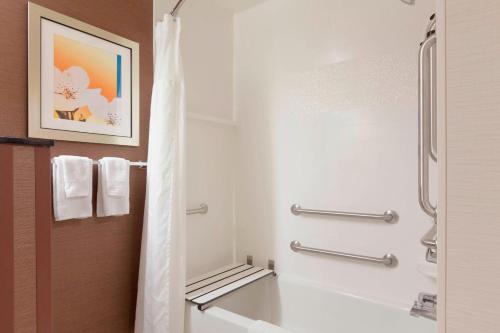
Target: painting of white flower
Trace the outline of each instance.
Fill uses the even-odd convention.
[[[120,126],[121,118],[118,107],[121,94],[121,57],[61,36],[54,36],[54,91],[53,96],[54,118],[66,121],[88,122],[104,126]]]
[[[54,19],[40,17],[39,31],[32,34],[39,37],[39,44],[31,48],[30,71],[32,85],[29,90],[30,98],[28,124],[28,133],[33,137],[61,140],[137,146],[139,142],[139,126],[140,120],[139,105],[139,44],[125,38],[84,25],[77,28],[71,27],[75,22],[70,20],[59,24],[60,19],[66,20],[59,16]],[[49,16],[54,13],[46,12]]]

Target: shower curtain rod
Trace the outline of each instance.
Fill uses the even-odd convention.
[[[174,17],[176,17],[178,13],[185,1],[186,0],[179,0],[173,9],[170,14]]]

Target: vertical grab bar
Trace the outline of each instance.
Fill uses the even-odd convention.
[[[436,35],[432,33],[421,45],[419,52],[419,65],[418,86],[419,90],[418,103],[418,125],[419,129],[418,134],[418,155],[419,159],[418,168],[418,179],[419,187],[418,191],[419,203],[424,212],[434,219],[436,218],[436,207],[430,203],[429,194],[429,159],[431,152],[431,133],[430,131],[431,117],[430,111],[432,102],[430,100],[430,89],[431,78],[430,51],[432,47],[436,45]]]
[[[429,62],[430,80],[429,84],[430,110],[430,130],[429,153],[433,161],[437,162],[437,84],[437,73],[436,66],[437,62],[436,47],[435,41],[430,47]],[[437,34],[436,33],[436,14],[431,15],[429,23],[426,29],[425,39]]]
[[[429,61],[430,79],[429,87],[430,91],[429,95],[430,101],[430,134],[429,153],[434,162],[437,162],[437,71],[436,67],[437,61],[436,46],[436,42],[430,47],[430,57]]]

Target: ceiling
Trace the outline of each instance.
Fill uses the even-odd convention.
[[[263,2],[268,1],[266,0],[214,0],[215,2],[221,6],[226,8],[236,13],[245,10]]]

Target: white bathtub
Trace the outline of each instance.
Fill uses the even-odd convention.
[[[279,278],[269,277],[254,284],[243,288],[228,296],[215,302],[214,306],[201,313],[194,305],[186,303],[186,333],[248,333],[251,326],[256,325],[258,321],[264,321],[276,325],[275,329],[271,328],[258,332],[329,333],[437,333],[436,323],[426,319],[411,317],[406,309],[401,309],[344,294],[333,292],[289,277],[281,276]]]

